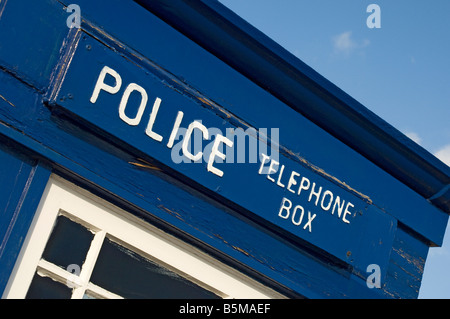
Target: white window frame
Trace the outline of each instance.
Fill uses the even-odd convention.
[[[122,298],[88,282],[105,236],[150,259],[224,298],[247,299],[286,298],[280,294],[230,267],[218,261],[196,248],[172,236],[79,187],[53,174],[48,183],[4,293],[3,298],[21,299],[25,297],[36,270],[43,276],[48,275],[74,287],[72,299],[82,298],[86,290],[95,297],[108,298]],[[41,259],[42,254],[49,238],[56,219],[59,215],[63,215],[85,226],[95,234],[94,238],[78,278],[70,272]]]

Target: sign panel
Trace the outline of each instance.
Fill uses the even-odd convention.
[[[119,54],[112,43],[106,45],[85,34],[77,45],[67,70],[55,91],[54,101],[50,101],[56,108],[68,111],[75,121],[82,122],[114,142],[139,153],[162,163],[182,176],[203,186],[210,191],[235,204],[247,215],[274,230],[315,249],[331,255],[363,272],[371,264],[386,265],[396,226],[394,219],[376,208],[367,197],[310,164],[282,146],[283,133],[289,131],[284,128],[255,128],[236,115],[231,113],[153,62],[131,51]]]

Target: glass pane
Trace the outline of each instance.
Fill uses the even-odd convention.
[[[50,238],[43,253],[42,258],[59,266],[65,269],[71,264],[75,264],[82,267],[84,261],[94,235],[93,233],[83,226],[70,220],[70,219],[64,216],[58,216]]]
[[[52,279],[48,277],[42,277],[37,274],[35,274],[26,296],[26,299],[71,299],[72,290],[65,285],[61,283],[57,282]]]
[[[217,295],[191,282],[171,271],[112,241],[106,238],[101,249],[97,262],[91,277],[91,282],[101,287],[125,298],[135,299],[152,298],[168,299],[173,298],[193,299],[198,298],[219,298]]]
[[[86,293],[83,295],[83,299],[99,299],[91,294],[87,293]]]

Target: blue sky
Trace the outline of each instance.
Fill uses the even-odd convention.
[[[370,1],[354,0],[319,0],[315,1],[299,0],[219,0],[225,5],[285,48],[343,90],[450,166],[450,0],[422,0],[374,0]],[[439,248],[431,248],[428,256],[419,297],[424,298],[450,298],[450,228],[448,226],[443,246]],[[370,14],[366,10],[369,4],[377,4],[381,10],[381,28],[368,28],[366,21]]]

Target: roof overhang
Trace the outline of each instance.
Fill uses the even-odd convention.
[[[200,0],[196,1],[182,0],[167,1],[161,0],[135,0],[135,1],[235,69],[356,151],[409,187],[446,213],[450,213],[450,168],[426,150],[414,142],[315,71],[279,45],[217,1],[211,0]]]

